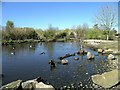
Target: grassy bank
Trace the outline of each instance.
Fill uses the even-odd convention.
[[[102,49],[105,50],[110,49],[114,51],[118,51],[118,46],[119,48],[118,41],[112,41],[108,40],[110,41],[106,40],[84,40],[84,46],[85,46],[97,51],[98,49]]]

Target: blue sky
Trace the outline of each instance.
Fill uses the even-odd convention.
[[[3,2],[2,5],[2,24],[4,27],[8,19],[9,20],[13,21],[15,26],[18,27],[27,27],[40,28],[44,29],[48,28],[48,25],[51,24],[52,24],[53,27],[59,27],[60,29],[69,28],[70,28],[77,25],[81,25],[85,23],[87,23],[90,27],[94,25],[93,20],[94,15],[95,15],[100,8],[102,6],[110,4],[113,5],[117,6],[117,3],[112,3],[114,2],[109,3],[105,2],[70,2]]]

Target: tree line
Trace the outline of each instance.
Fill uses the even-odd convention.
[[[11,21],[7,21],[6,26],[2,31],[2,40],[23,40],[30,39],[39,40],[43,39],[41,40],[54,39],[69,39],[73,38],[80,39],[101,39],[105,40],[107,37],[109,31],[109,34],[109,39],[113,40],[115,35],[117,32],[117,31],[113,29],[114,30],[102,30],[96,25],[95,24],[92,28],[88,28],[90,27],[86,24],[81,25],[74,27],[70,29],[59,30],[59,28],[52,27],[52,25],[49,25],[48,29],[44,30],[40,29],[36,29],[27,27],[20,28],[22,27],[15,27],[13,22]]]

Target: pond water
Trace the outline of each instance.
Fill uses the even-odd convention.
[[[3,78],[3,85],[8,83],[12,81],[20,79],[24,81],[36,78],[40,76],[41,77],[49,82],[54,86],[58,88],[63,86],[65,85],[69,85],[73,83],[76,83],[81,82],[84,84],[89,86],[89,82],[90,76],[95,74],[102,73],[108,70],[108,69],[105,65],[106,59],[107,57],[97,53],[97,52],[92,50],[88,48],[84,48],[88,51],[95,55],[95,59],[93,60],[87,60],[87,59],[86,55],[80,56],[76,54],[77,55],[67,58],[66,58],[69,62],[69,64],[67,65],[63,65],[57,64],[58,60],[59,61],[58,57],[63,56],[68,53],[72,54],[73,53],[77,52],[80,48],[80,47],[79,43],[75,42],[51,42],[47,43],[43,42],[45,43],[41,43],[23,44],[17,44],[5,46],[3,46],[2,58],[2,64],[3,74],[5,75]],[[57,66],[55,69],[51,68],[49,64],[47,63],[52,59],[56,60],[55,61],[57,65]],[[74,60],[75,57],[79,57],[81,59],[79,60]],[[45,54],[40,55],[41,52],[45,52]],[[12,55],[12,52],[15,52],[15,55]],[[30,49],[30,45],[32,46]],[[14,46],[14,50],[13,48]]]

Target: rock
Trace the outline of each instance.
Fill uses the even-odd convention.
[[[74,58],[74,60],[79,60],[79,58]]]
[[[90,56],[92,54],[89,52],[88,51],[87,56]]]
[[[70,86],[68,86],[67,89],[70,89]]]
[[[87,54],[87,59],[89,60],[94,59],[94,55],[92,55],[89,51]]]
[[[72,89],[74,89],[74,86],[71,86]]]
[[[62,87],[65,89],[68,87],[66,86]]]
[[[33,90],[55,90],[55,88],[51,85],[47,85],[42,82],[36,84],[36,88]]]
[[[115,59],[114,55],[110,54],[109,54],[107,58],[109,60],[114,60]]]
[[[46,83],[48,81],[46,80],[45,80],[40,77],[39,77],[35,79],[38,83],[41,82]]]
[[[27,81],[22,83],[22,86],[23,90],[29,90],[27,89],[32,90],[36,87],[35,86],[38,82],[35,80],[29,80]]]
[[[103,53],[113,53],[113,50],[111,49],[106,49],[108,50],[104,50]]]
[[[88,60],[94,59],[94,56],[92,55],[90,56],[88,56]]]
[[[86,88],[89,88],[87,87],[89,86],[85,85]]]
[[[1,87],[1,90],[17,90],[19,89],[22,90],[20,89],[21,87],[22,80],[16,80],[18,81],[14,81],[8,84]]]
[[[120,55],[120,51],[116,51],[118,50],[112,52],[114,53],[112,54],[116,55]]]
[[[71,54],[67,53],[69,54],[67,54],[64,56],[59,57],[60,61],[61,60],[68,57],[75,56],[75,53]]]
[[[95,84],[99,85],[105,88],[110,88],[115,85],[120,81],[120,75],[118,73],[119,70],[117,69],[114,70],[109,72],[106,72],[100,75],[100,74],[95,75],[91,76],[92,80]]]
[[[64,65],[68,64],[68,60],[62,59],[62,60],[57,63],[59,64],[63,64]]]
[[[82,87],[83,85],[81,82],[80,86]]]
[[[102,53],[103,51],[103,49],[98,49],[98,51],[97,49],[98,53]]]
[[[65,59],[61,60],[61,64],[66,65],[64,64],[68,64],[68,60],[63,60]]]

